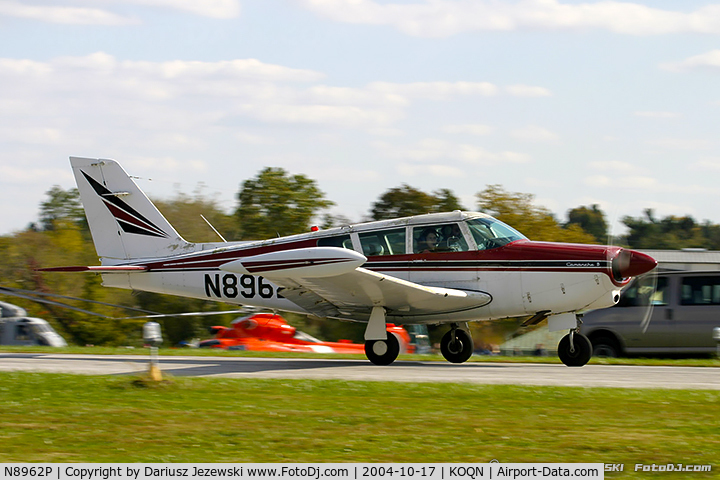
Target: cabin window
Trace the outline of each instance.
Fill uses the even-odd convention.
[[[343,248],[349,249],[353,249],[353,247],[350,235],[342,235],[340,236],[328,237],[322,238],[317,241],[317,246],[327,246]]]
[[[406,250],[405,245],[406,234],[404,228],[390,230],[369,232],[359,234],[359,238],[362,248],[363,254],[366,256],[391,255],[398,255],[405,254]]]
[[[511,227],[493,218],[477,218],[467,221],[466,223],[477,244],[479,250],[486,250],[501,247],[513,241],[526,239],[526,237]]]
[[[460,228],[459,224],[455,223],[420,227],[415,228],[413,234],[414,253],[443,252],[460,252],[469,250],[468,244]]]

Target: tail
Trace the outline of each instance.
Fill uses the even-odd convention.
[[[118,163],[112,160],[69,157],[93,239],[99,257],[111,264],[116,260],[125,260],[143,258],[156,258],[181,253],[192,249],[192,245],[185,241],[170,224]]]

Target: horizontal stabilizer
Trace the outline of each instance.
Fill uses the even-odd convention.
[[[103,273],[122,273],[146,271],[147,267],[143,266],[129,265],[122,265],[120,266],[73,266],[59,267],[39,268],[35,271],[46,272],[80,272]]]

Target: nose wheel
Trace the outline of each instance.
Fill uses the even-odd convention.
[[[593,349],[591,341],[584,335],[576,333],[574,329],[561,339],[558,345],[558,355],[561,360],[566,366],[575,367],[580,367],[585,365],[590,359],[592,355]]]
[[[468,360],[471,356],[474,348],[472,339],[470,334],[466,331],[457,327],[457,325],[453,325],[451,329],[441,338],[441,353],[446,360],[452,363],[462,363]]]
[[[400,346],[397,338],[393,333],[388,333],[386,340],[366,340],[364,348],[367,357],[374,365],[389,365],[395,361],[400,351]]]

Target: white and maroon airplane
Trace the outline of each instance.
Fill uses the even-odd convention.
[[[613,306],[618,301],[621,289],[633,278],[655,268],[655,259],[638,252],[617,247],[568,244],[531,241],[509,226],[486,214],[460,211],[370,222],[260,241],[227,243],[189,243],[182,238],[116,161],[71,157],[71,162],[101,266],[47,268],[43,271],[81,271],[102,273],[104,286],[184,296],[307,314],[327,318],[368,323],[365,332],[365,353],[373,364],[388,365],[396,359],[400,348],[394,335],[387,335],[386,324],[449,324],[450,328],[441,341],[441,352],[449,362],[462,363],[472,355],[473,343],[466,322],[529,316],[525,325],[537,323],[547,317],[550,331],[569,330],[557,346],[560,359],[568,366],[586,365],[593,353],[589,339],[577,332],[583,311]]]

